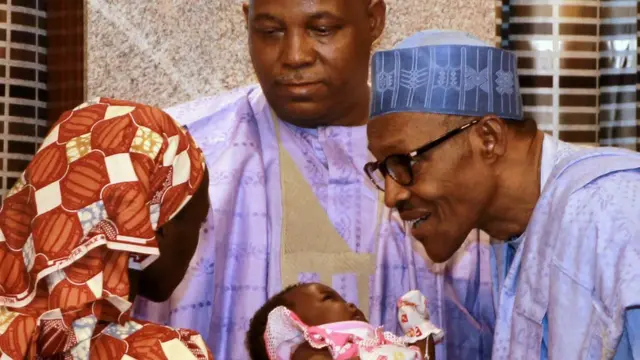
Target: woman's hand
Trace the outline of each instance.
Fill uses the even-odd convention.
[[[411,345],[417,346],[422,354],[424,354],[425,358],[425,359],[434,360],[435,358],[435,343],[434,339],[432,335],[430,335],[425,339],[420,340],[413,344]]]
[[[427,342],[425,359],[431,360],[435,360],[436,359],[435,354],[435,343],[432,335],[427,338]]]

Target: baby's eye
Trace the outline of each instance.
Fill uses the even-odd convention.
[[[323,297],[322,301],[326,301],[331,300],[333,299],[333,295],[331,294],[325,294]]]

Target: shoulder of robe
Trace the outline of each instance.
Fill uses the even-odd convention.
[[[582,284],[591,284],[593,299],[612,321],[621,321],[625,307],[640,306],[640,169],[611,172],[600,176],[571,194],[564,212],[563,227],[567,226],[564,231],[563,242],[577,249],[576,253],[583,255],[583,261],[589,261],[590,265],[585,263],[581,271],[570,275],[577,280],[582,279]]]
[[[640,154],[614,151],[606,150],[596,153],[596,156],[576,156],[579,160],[575,162],[564,171],[556,185],[556,196],[560,197],[567,196],[566,206],[561,207],[559,202],[555,207],[564,213],[565,221],[572,220],[574,225],[583,224],[586,229],[598,229],[600,236],[615,237],[611,241],[624,241],[625,236],[620,236],[619,230],[626,229],[640,231]],[[628,235],[629,239],[640,238],[640,233]]]
[[[261,90],[257,84],[245,87],[236,89],[220,95],[205,97],[170,107],[163,110],[168,114],[174,118],[180,125],[190,128],[197,126],[202,126],[202,122],[209,123],[223,122],[225,118],[232,118],[243,113],[251,110],[250,101],[251,96],[258,92],[261,94]]]
[[[568,207],[574,206],[580,209],[580,213],[586,216],[594,216],[592,221],[596,223],[616,219],[620,221],[624,220],[628,220],[629,224],[640,229],[640,168],[636,169],[630,169],[611,172],[601,175],[572,192],[569,196],[568,203]]]
[[[266,102],[259,86],[254,85],[237,89],[221,95],[202,98],[166,109],[164,110],[181,125],[186,127],[196,142],[203,150],[207,163],[211,164],[231,145],[232,141],[247,141],[258,134],[255,118],[256,108],[260,109]]]
[[[596,187],[607,188],[615,188],[619,184],[637,181],[640,177],[640,153],[622,149],[605,147],[601,148],[586,149],[576,152],[566,157],[555,166],[551,176],[554,180],[549,182],[550,188],[558,194],[558,191],[575,198],[577,194],[588,192],[590,188]],[[634,184],[630,184],[626,191],[634,192]]]

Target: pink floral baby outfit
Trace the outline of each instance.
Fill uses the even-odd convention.
[[[389,332],[384,332],[381,327],[375,327],[365,322],[357,321],[346,321],[326,324],[318,326],[309,326],[303,323],[297,315],[285,307],[278,307],[269,314],[266,330],[264,336],[268,355],[270,360],[289,360],[298,346],[305,342],[309,343],[313,348],[320,349],[327,348],[335,360],[347,360],[358,356],[362,360],[418,360],[422,358],[418,347],[406,345],[433,335],[435,341],[439,341],[443,335],[443,331],[434,326],[430,321],[424,296],[418,291],[412,291],[403,296],[398,303],[399,312],[398,317],[406,336],[398,337]]]

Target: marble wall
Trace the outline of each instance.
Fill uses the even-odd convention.
[[[85,0],[86,16],[86,97],[101,96],[118,97],[165,107],[203,96],[217,94],[255,81],[250,65],[246,45],[246,33],[241,8],[242,0],[156,0],[152,1],[110,0]],[[494,42],[495,26],[495,2],[491,0],[386,0],[388,7],[387,29],[379,47],[388,48],[404,37],[422,29],[433,28],[461,29],[488,41]]]

